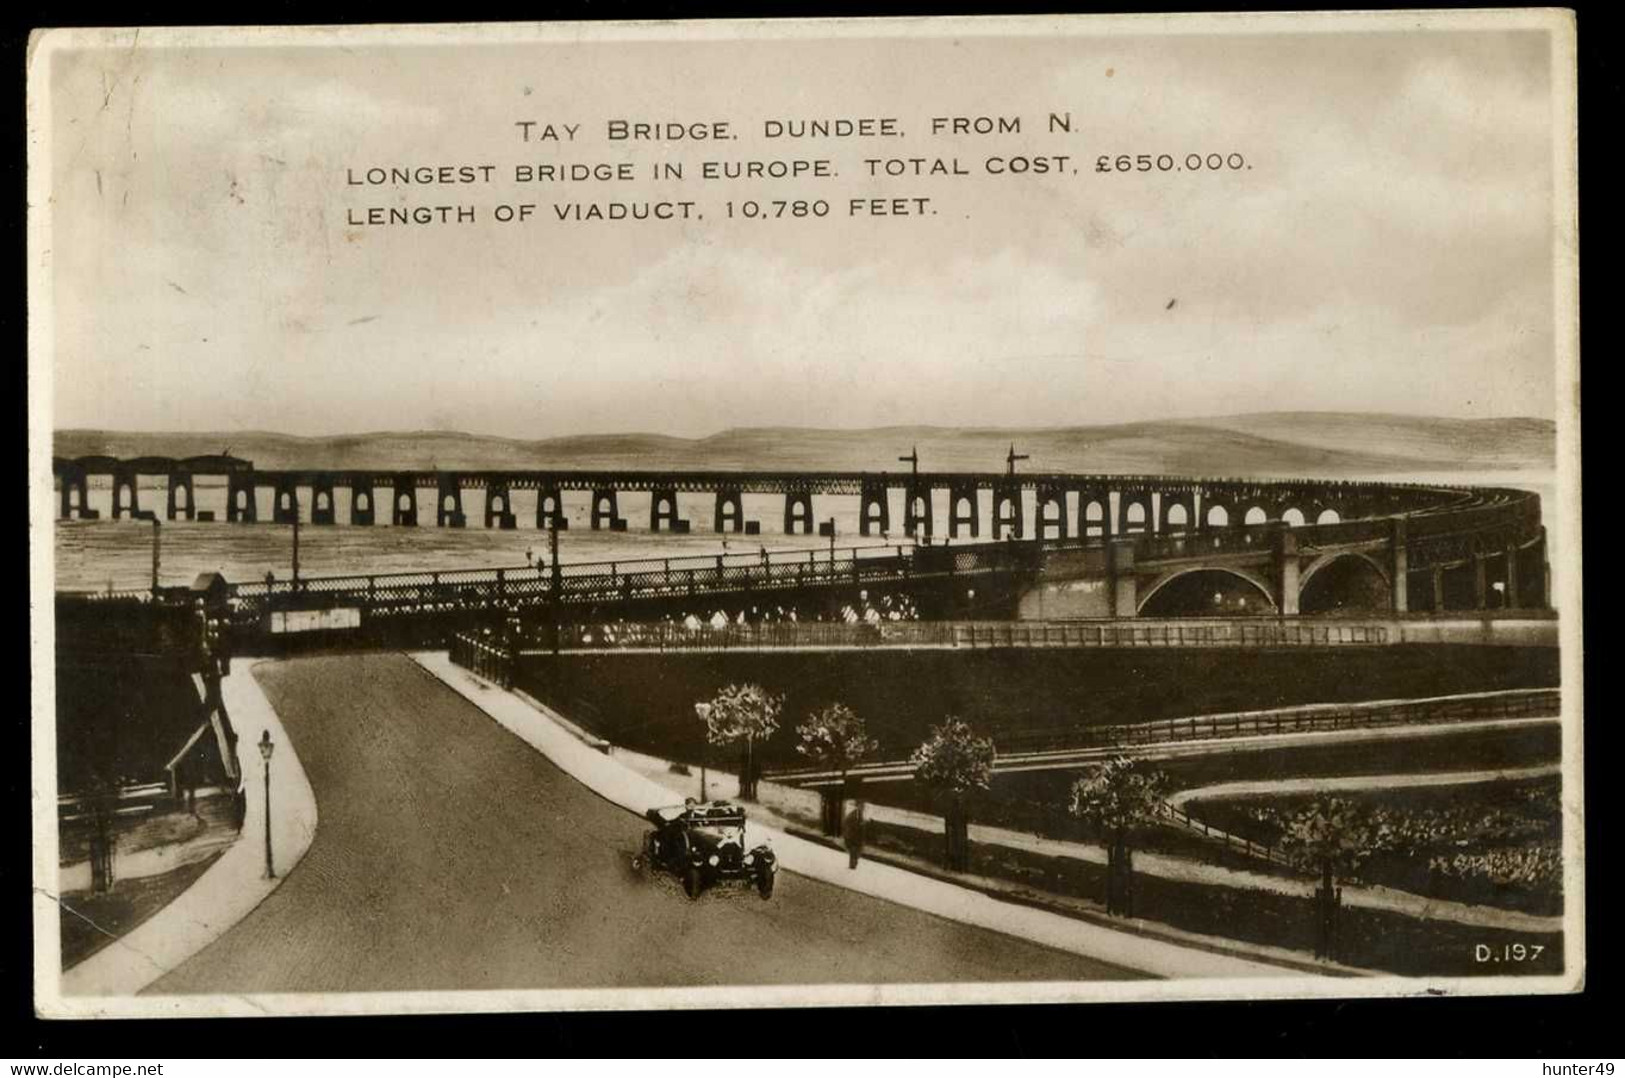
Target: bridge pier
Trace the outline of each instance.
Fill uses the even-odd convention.
[[[371,480],[356,479],[351,482],[351,505],[349,521],[352,525],[372,526],[376,519],[376,496],[374,486]]]
[[[228,477],[227,507],[227,523],[255,523],[257,519],[256,487],[251,476],[239,476],[235,474]]]
[[[1520,581],[1524,582],[1522,595],[1531,609],[1544,609],[1550,606],[1550,572],[1546,554],[1546,531],[1543,526],[1539,529],[1537,541],[1523,555],[1531,564],[1520,569]]]
[[[335,484],[331,476],[317,476],[313,482],[311,519],[312,525],[335,525],[337,520],[336,507]]]
[[[593,492],[593,504],[591,521],[593,530],[600,530],[607,526],[610,531],[625,531],[627,526],[626,521],[618,516],[618,507],[617,492],[613,489],[598,489]]]
[[[569,522],[562,505],[562,492],[557,486],[539,488],[537,494],[536,528],[543,530],[553,528],[557,530],[568,530]],[[610,517],[614,517],[613,504]],[[611,498],[613,503],[613,492]]]
[[[463,510],[461,483],[456,477],[442,476],[437,480],[437,526],[444,527],[462,528],[466,526],[466,516]]]
[[[972,537],[979,537],[979,492],[976,486],[957,485],[949,487],[949,535],[950,539],[958,537],[961,525],[968,523]],[[966,511],[961,513],[961,502],[967,505]]]
[[[485,499],[484,525],[488,530],[494,526],[502,530],[513,530],[517,523],[516,518],[511,509],[511,493],[507,483],[497,480],[493,480],[487,484]]]
[[[292,480],[282,479],[277,482],[275,486],[273,505],[273,523],[278,524],[292,524],[297,520],[299,511],[296,485]]]
[[[140,511],[137,481],[137,475],[129,472],[114,472],[113,477],[112,519],[117,520],[126,515],[137,517]],[[126,504],[126,494],[129,498]]]
[[[1408,590],[1409,560],[1406,542],[1407,531],[1405,518],[1395,517],[1392,524],[1390,573],[1391,593],[1390,597],[1392,612],[1399,614],[1408,613]]]
[[[196,512],[193,479],[190,474],[172,473],[168,480],[166,519],[172,522],[176,520],[178,514],[183,514],[185,520],[190,521],[195,519]],[[184,493],[184,499],[178,496]]]
[[[788,535],[799,534],[814,534],[814,516],[812,496],[811,492],[791,492],[786,494],[784,514],[784,533]]]
[[[416,480],[415,476],[403,474],[396,477],[392,487],[392,523],[396,526],[416,527],[419,521]]]
[[[76,513],[79,519],[98,519],[99,512],[88,507],[88,476],[81,472],[74,474],[63,474],[61,482],[61,519],[68,520],[73,519]]]
[[[882,484],[865,482],[862,486],[860,494],[860,535],[866,537],[872,535],[877,528],[882,533],[889,532],[889,505],[887,488]]]
[[[680,518],[677,494],[674,488],[660,488],[651,491],[651,507],[650,530],[657,533],[661,531],[662,523],[666,524],[671,532],[678,534],[687,534],[691,529],[691,521]]]
[[[1138,615],[1137,581],[1135,573],[1134,541],[1126,538],[1114,538],[1109,541],[1107,552],[1108,576],[1110,584],[1112,617],[1117,618],[1132,618]]]
[[[1508,544],[1504,554],[1505,566],[1505,598],[1506,606],[1510,608],[1520,608],[1520,593],[1519,588],[1520,578],[1518,562],[1519,552],[1516,542]]]
[[[1444,570],[1443,566],[1436,565],[1431,568],[1432,612],[1436,614],[1445,610],[1445,593]]]
[[[1299,614],[1300,566],[1297,536],[1284,527],[1279,534],[1277,550],[1278,578],[1277,582],[1278,612],[1286,617]]]
[[[911,484],[906,492],[904,516],[904,534],[912,538],[920,533],[923,525],[923,532],[928,537],[934,534],[932,496],[930,488]]]
[[[1472,564],[1474,597],[1475,609],[1484,610],[1488,605],[1487,555],[1475,545],[1471,556]]]
[[[717,491],[715,496],[714,531],[718,533],[732,532],[739,533],[748,530],[744,515],[741,490],[733,489],[723,489]]]
[[[1018,539],[1023,537],[1024,515],[1022,501],[1022,488],[1016,484],[995,486],[993,493],[993,516],[995,539],[1005,539],[1007,527],[1011,537]]]
[[[1042,540],[1052,537],[1049,533],[1052,528],[1055,532],[1054,538],[1065,540],[1068,536],[1066,498],[1066,490],[1059,488],[1045,486],[1038,488],[1036,502],[1036,537]]]

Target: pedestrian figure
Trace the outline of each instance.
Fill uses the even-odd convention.
[[[843,823],[843,838],[849,857],[849,867],[855,870],[861,856],[864,843],[864,801],[855,800]]]

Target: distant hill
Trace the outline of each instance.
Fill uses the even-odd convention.
[[[698,439],[632,433],[521,440],[453,432],[385,432],[304,438],[269,432],[193,433],[125,432],[73,429],[55,433],[57,455],[186,456],[228,452],[261,468],[482,469],[633,467],[806,469],[904,471],[896,457],[918,446],[923,470],[1002,470],[1010,443],[1029,456],[1022,470],[1234,476],[1341,476],[1503,471],[1551,472],[1555,467],[1555,423],[1525,418],[1466,420],[1376,414],[1284,412],[1112,425],[1040,429],[907,426],[853,430],[793,428],[736,428]]]

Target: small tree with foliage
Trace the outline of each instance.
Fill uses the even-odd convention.
[[[838,771],[841,777],[840,785],[833,792],[826,788],[822,791],[823,811],[822,825],[825,835],[839,834],[846,793],[848,771],[878,748],[878,742],[867,735],[865,721],[843,703],[835,702],[809,714],[796,729],[798,737],[797,752],[819,766]]]
[[[1367,820],[1357,807],[1344,799],[1323,796],[1317,798],[1288,821],[1279,843],[1280,850],[1297,867],[1320,876],[1320,884],[1315,893],[1317,917],[1317,956],[1329,959],[1337,958],[1337,928],[1341,898],[1338,880],[1352,874],[1371,852],[1372,832]]]
[[[969,724],[950,715],[942,725],[932,727],[930,735],[910,756],[916,780],[939,794],[946,801],[945,824],[946,864],[950,870],[963,871],[969,869],[968,819],[967,800],[974,791],[988,789],[997,753],[992,739],[976,736]]]
[[[730,684],[721,689],[709,702],[696,705],[696,711],[706,723],[708,741],[714,745],[742,744],[743,757],[739,777],[739,798],[753,801],[757,795],[758,767],[754,749],[756,744],[767,739],[777,730],[784,699],[782,695],[773,695],[757,684]]]
[[[1133,915],[1132,840],[1134,830],[1159,818],[1168,782],[1163,772],[1142,770],[1132,758],[1118,756],[1079,778],[1072,786],[1070,808],[1072,814],[1097,828],[1105,838],[1108,852],[1106,891],[1107,913]]]

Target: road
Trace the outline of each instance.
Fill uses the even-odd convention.
[[[593,794],[402,655],[367,654],[305,658],[258,667],[259,678],[297,750],[315,794],[320,822],[311,849],[278,889],[239,924],[146,990],[149,994],[298,992],[982,981],[1070,981],[1132,978],[1140,974],[786,873],[769,902],[744,887],[715,891],[692,903],[674,881],[642,877],[630,864],[645,829],[643,821]]]

